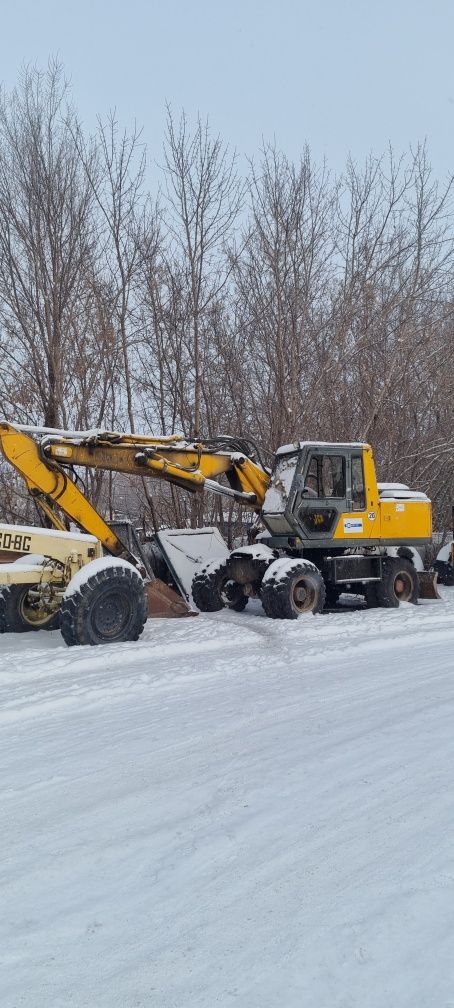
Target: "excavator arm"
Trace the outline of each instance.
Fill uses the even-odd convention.
[[[234,451],[207,446],[203,443],[189,443],[177,436],[158,438],[104,432],[86,436],[49,435],[42,440],[41,449],[44,457],[63,466],[78,466],[122,472],[143,477],[157,478],[194,492],[210,491],[222,496],[229,496],[255,509],[261,508],[270,479],[265,468],[240,451]],[[230,486],[221,485],[216,478],[222,475],[226,476]]]
[[[0,444],[3,455],[23,478],[31,495],[41,510],[50,520],[55,528],[61,531],[65,531],[65,526],[55,509],[56,506],[72,521],[85,531],[95,536],[111,554],[127,560],[137,566],[137,561],[62,468],[50,460],[42,458],[39,445],[28,435],[8,423],[0,423]]]
[[[230,450],[226,438],[204,444],[187,442],[178,435],[160,438],[111,432],[75,432],[53,431],[43,428],[23,428],[5,422],[0,424],[0,445],[4,456],[24,479],[31,495],[56,528],[61,529],[65,527],[55,511],[56,506],[83,530],[96,536],[110,554],[138,563],[64,470],[75,466],[117,472],[163,480],[196,493],[206,490],[232,498],[256,510],[260,510],[270,479],[267,469],[240,450]],[[226,476],[229,486],[219,483],[217,477]]]

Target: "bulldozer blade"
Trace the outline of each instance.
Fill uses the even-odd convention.
[[[418,572],[419,592],[419,597],[425,599],[442,599],[438,591],[437,578],[437,573],[433,571],[424,571],[422,572]]]
[[[148,618],[173,618],[199,615],[192,610],[184,598],[173,589],[164,583],[161,579],[156,578],[145,586],[148,600]]]

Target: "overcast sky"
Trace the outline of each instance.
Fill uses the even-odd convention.
[[[136,120],[143,128],[151,159],[161,160],[165,101],[169,101],[177,113],[183,106],[189,116],[208,116],[214,130],[241,155],[253,156],[259,150],[262,138],[274,140],[292,158],[296,158],[307,140],[316,159],[326,156],[331,169],[341,171],[349,151],[361,162],[369,151],[382,152],[389,142],[399,151],[426,137],[434,170],[443,180],[454,168],[452,152],[454,108],[454,0],[313,0],[279,0],[210,0],[61,0],[1,0],[0,76],[8,89],[16,83],[23,63],[45,65],[50,55],[59,56],[72,83],[74,101],[87,127],[93,127],[97,113],[104,114],[115,106],[120,123],[127,125]]]

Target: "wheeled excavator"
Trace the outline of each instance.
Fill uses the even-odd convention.
[[[431,503],[425,494],[412,491],[403,484],[377,484],[372,448],[366,443],[297,442],[278,449],[269,468],[251,439],[224,437],[191,442],[178,435],[157,437],[104,431],[60,431],[43,428],[30,428],[4,422],[0,424],[0,445],[3,455],[24,479],[29,492],[54,529],[0,525],[0,551],[14,562],[0,566],[0,625],[4,629],[60,628],[66,644],[95,644],[138,639],[148,615],[185,615],[189,610],[170,575],[166,583],[156,578],[137,541],[127,541],[95,509],[76,483],[79,468],[128,473],[142,478],[159,479],[195,493],[210,492],[233,499],[256,513],[255,541],[221,558],[205,562],[192,582],[192,598],[200,611],[215,611],[225,607],[241,611],[252,597],[260,598],[267,616],[290,620],[333,604],[346,589],[363,595],[369,606],[395,607],[402,601],[416,602],[420,592],[431,594],[432,577],[419,575],[413,562],[414,549],[430,543],[432,534]],[[70,523],[81,531],[67,530]]]

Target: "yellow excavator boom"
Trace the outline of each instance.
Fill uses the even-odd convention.
[[[164,480],[193,492],[209,490],[222,496],[228,496],[256,510],[260,509],[270,482],[270,475],[266,469],[243,452],[217,446],[224,441],[218,439],[211,447],[200,443],[189,443],[177,435],[157,437],[110,432],[60,432],[39,428],[25,428],[4,422],[0,426],[0,445],[4,456],[24,479],[29,491],[55,528],[62,530],[65,526],[55,509],[57,507],[84,531],[94,535],[111,554],[135,562],[134,558],[70,477],[65,470],[77,466]],[[219,483],[217,477],[227,476],[229,486]],[[38,443],[31,434],[39,437]]]
[[[239,501],[256,509],[260,508],[270,481],[269,473],[245,453],[207,446],[203,443],[191,443],[177,436],[157,438],[105,432],[79,438],[65,436],[49,435],[41,441],[42,452],[45,457],[64,466],[72,465],[120,472],[164,480],[194,492],[209,490],[222,496],[232,496]],[[217,477],[226,475],[231,488],[217,482]]]
[[[129,552],[97,511],[59,465],[55,465],[52,461],[42,458],[39,446],[31,437],[10,424],[0,423],[0,444],[4,456],[24,479],[29,492],[41,510],[50,520],[55,528],[61,531],[65,531],[65,526],[55,509],[55,505],[73,522],[86,532],[96,537],[111,554],[123,558],[136,565],[136,560]]]

